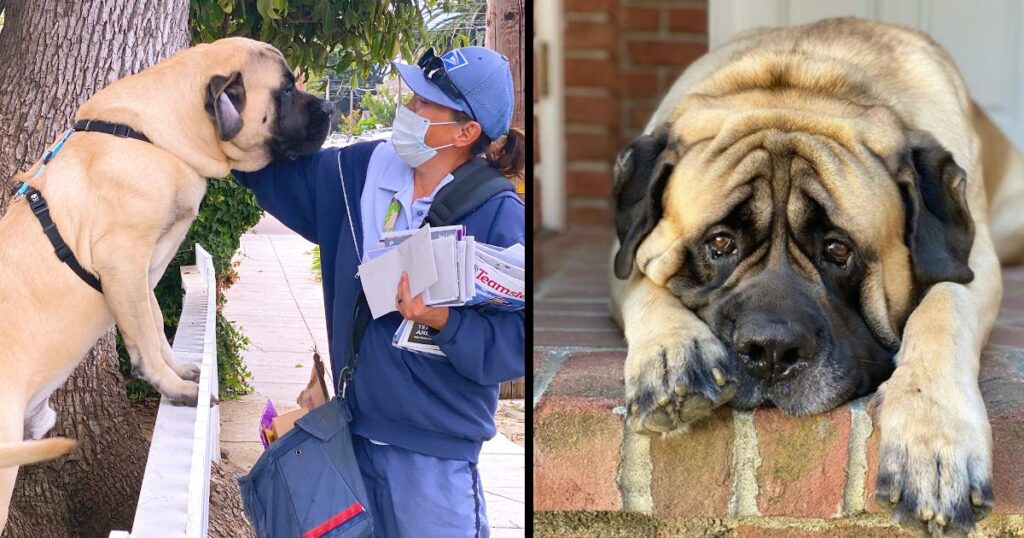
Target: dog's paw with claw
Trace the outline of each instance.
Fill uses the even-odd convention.
[[[198,403],[198,397],[199,389],[198,384],[191,382],[182,382],[185,384],[184,388],[175,394],[170,394],[164,393],[164,396],[168,397],[171,404],[177,406],[181,406],[196,407]]]
[[[879,465],[875,495],[879,504],[892,512],[896,521],[907,527],[928,533],[932,536],[965,536],[991,511],[994,501],[991,483],[991,432],[978,387],[971,389],[958,388],[943,391],[927,386],[919,386],[900,377],[898,372],[881,387],[873,404],[880,431]]]
[[[696,337],[667,332],[650,337],[635,345],[631,343],[626,360],[626,379],[627,421],[634,432],[646,434],[669,434],[687,432],[691,424],[710,415],[714,409],[724,404],[735,395],[736,386],[727,379],[725,366],[728,354],[721,342],[711,334]]]

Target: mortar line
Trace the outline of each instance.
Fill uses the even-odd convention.
[[[867,471],[867,441],[873,430],[873,425],[871,419],[866,410],[869,395],[849,403],[851,425],[848,454],[848,460],[846,464],[846,481],[844,485],[842,516],[856,515],[864,511],[865,505],[865,494]]]
[[[757,507],[757,499],[759,492],[756,473],[762,462],[759,452],[759,447],[757,434],[753,419],[755,411],[743,411],[733,410],[734,428],[734,435],[732,468],[734,475],[733,491],[728,506],[729,517],[761,516]]]
[[[650,437],[634,433],[627,424],[624,416],[622,442],[620,448],[620,464],[616,479],[620,492],[623,511],[653,514],[653,498],[652,487],[653,465],[650,455]],[[622,414],[626,415],[624,408]]]

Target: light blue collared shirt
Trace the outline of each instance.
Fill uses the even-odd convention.
[[[375,148],[368,165],[366,178],[360,201],[361,207],[363,238],[363,262],[367,260],[367,252],[376,249],[383,232],[385,215],[392,199],[396,198],[401,206],[393,231],[399,231],[419,228],[427,215],[431,204],[438,191],[454,179],[450,173],[443,179],[429,196],[413,201],[413,170],[396,153],[390,141],[386,141]]]

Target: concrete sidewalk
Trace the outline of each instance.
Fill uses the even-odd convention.
[[[223,312],[226,318],[241,327],[251,342],[244,356],[253,377],[255,393],[238,400],[221,402],[221,445],[236,466],[249,470],[263,450],[257,436],[259,418],[268,397],[280,413],[297,408],[295,397],[308,381],[312,362],[312,351],[315,346],[329,367],[326,324],[320,283],[314,279],[311,267],[313,245],[268,215],[242,238],[240,251],[236,256],[239,279],[227,292],[227,301]],[[492,534],[496,538],[525,536],[525,451],[500,434],[484,445],[479,464]]]

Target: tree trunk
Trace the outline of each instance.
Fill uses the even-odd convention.
[[[30,2],[5,2],[5,22],[0,35],[0,213],[5,213],[14,172],[28,168],[71,122],[75,112],[87,98],[113,80],[136,72],[188,45],[188,0],[100,0],[89,2],[73,0],[37,0]],[[112,529],[127,529],[131,527],[147,455],[148,445],[129,409],[111,330],[102,338],[51,400],[58,416],[53,434],[75,438],[80,447],[68,457],[21,469],[5,537],[106,537]],[[59,337],[62,328],[54,326],[54,337]]]
[[[523,60],[525,52],[525,37],[524,0],[488,0],[487,5],[485,46],[502,54],[508,58],[512,74],[515,91],[515,106],[512,122],[512,127],[524,128],[524,80],[525,66]]]
[[[525,53],[524,0],[488,0],[485,32],[485,46],[502,54],[508,58],[512,75],[515,94],[515,105],[511,126],[524,129],[524,78],[525,66],[523,59]],[[525,391],[525,380],[520,379],[503,383],[500,388],[500,398],[523,398]],[[516,185],[521,198],[524,198],[524,185]]]

